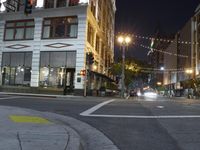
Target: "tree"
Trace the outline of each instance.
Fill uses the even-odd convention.
[[[133,82],[141,79],[142,81],[143,79],[143,82],[147,81],[149,72],[145,72],[144,73],[143,68],[147,68],[150,67],[147,63],[134,59],[127,59],[125,63],[125,85],[128,86],[133,83]],[[113,64],[110,70],[111,73],[116,76],[121,77],[122,67],[122,65],[120,61],[119,63],[117,63]]]

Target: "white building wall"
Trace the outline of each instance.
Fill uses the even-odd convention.
[[[2,58],[3,44],[4,30],[5,25],[4,27],[5,21],[0,21],[0,65],[1,66]],[[1,68],[0,66],[0,81],[0,85],[2,85],[2,79]]]
[[[177,67],[177,57],[174,55],[172,55],[164,54],[164,69],[165,67],[164,77],[163,82],[164,80],[164,85],[167,85],[172,83],[176,83],[177,77],[176,78],[177,74],[173,72],[173,70],[176,71]],[[177,42],[172,42],[174,43],[171,43],[165,51],[168,52],[175,54],[177,54]],[[174,41],[176,41],[175,39]]]
[[[32,66],[31,83],[31,87],[39,87],[39,71],[40,57],[41,41],[42,27],[42,23],[43,19],[41,18],[36,18],[34,19],[35,23],[34,40],[33,45],[32,62]]]
[[[49,9],[33,10],[32,14],[28,16],[25,16],[23,12],[19,12],[11,13],[0,14],[3,21],[0,22],[0,65],[1,63],[2,52],[18,52],[29,51],[33,52],[32,59],[32,66],[31,83],[31,87],[38,87],[39,85],[39,72],[40,56],[40,52],[43,51],[76,51],[76,69],[74,82],[75,84],[75,89],[83,89],[84,78],[79,75],[80,71],[84,69],[85,59],[86,41],[86,37],[87,29],[86,31],[87,17],[87,6],[77,6],[79,7],[69,8]],[[42,26],[43,18],[46,17],[60,17],[62,16],[77,16],[78,18],[78,36],[77,38],[65,39],[48,39],[43,40],[41,39],[42,31]],[[34,40],[14,41],[4,41],[3,42],[5,21],[8,20],[23,20],[26,19],[34,19],[35,23]],[[10,48],[8,47],[13,46],[17,44],[27,46],[27,47],[19,49]],[[60,44],[66,44],[70,46],[63,47],[59,47]],[[50,47],[48,46],[52,44],[57,44],[58,47]],[[77,78],[81,78],[81,82],[77,82]]]

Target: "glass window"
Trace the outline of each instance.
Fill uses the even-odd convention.
[[[15,24],[13,23],[8,23],[7,22],[6,27],[14,27]]]
[[[54,8],[54,0],[45,0],[45,8]]]
[[[8,53],[3,53],[2,60],[3,58],[2,62],[2,66],[9,66],[10,64],[10,54]]]
[[[57,24],[59,25],[55,26],[55,37],[65,37],[65,24],[63,23],[61,24]]]
[[[78,31],[78,25],[71,25],[70,28],[70,37],[77,37]]]
[[[10,79],[9,81],[10,76],[10,67],[6,67],[5,65],[2,69],[2,85],[9,85],[9,84]]]
[[[92,24],[88,24],[87,38],[87,40],[93,47],[94,43],[94,30],[92,26],[90,25]]]
[[[7,29],[5,35],[5,40],[12,40],[14,36],[14,29]]]
[[[24,60],[25,56],[24,58],[24,53],[12,53],[10,54],[11,58],[11,63],[10,64],[12,67],[17,66],[23,66],[24,64]]]
[[[75,68],[76,66],[76,52],[67,52],[67,68]]]
[[[66,64],[66,52],[50,52],[50,66],[53,67],[64,67]]]
[[[57,0],[57,6],[55,7],[66,7],[66,1],[68,0]]]
[[[24,29],[22,28],[18,28],[17,30],[16,28],[15,35],[15,39],[23,39],[24,37]]]
[[[25,39],[33,39],[34,37],[34,28],[27,28],[26,30]]]
[[[43,29],[43,38],[49,38],[50,36],[50,27],[49,26],[45,26]]]
[[[27,23],[26,21],[26,26],[34,26],[34,21],[28,21]]]
[[[33,39],[34,37],[34,21],[32,20],[23,20],[21,21],[8,21],[6,22],[5,35],[5,39],[3,40],[26,40]]]
[[[24,70],[24,81],[31,81],[31,68],[30,67],[26,67]]]
[[[20,27],[24,27],[25,26],[25,22],[16,22],[16,26]]]
[[[24,66],[29,67],[33,66],[32,65],[32,52],[26,52],[25,55],[25,61]]]
[[[78,24],[77,17],[60,17],[58,18],[50,18],[44,19],[43,24],[43,33],[42,37],[45,38],[76,38],[78,33]]]
[[[42,86],[49,87],[47,86],[54,87],[63,87],[64,83],[65,80],[68,79],[70,80],[70,86],[73,82],[73,78],[72,77],[74,73],[70,73],[72,74],[68,77],[70,78],[66,78],[66,74],[67,70],[71,70],[73,72],[75,71],[76,61],[76,51],[66,52],[66,51],[64,52],[41,52],[40,65],[40,85]],[[45,64],[46,66],[43,65]]]
[[[69,6],[75,6],[79,4],[79,0],[69,0]]]
[[[14,52],[16,53],[10,52],[12,53],[3,53],[2,74],[2,84],[5,85],[17,85],[30,86],[31,75],[31,71],[32,53],[30,52],[19,52],[21,53]]]
[[[50,63],[49,60],[50,59],[49,52],[41,52],[40,55],[40,65],[41,67],[45,67],[49,66]]]

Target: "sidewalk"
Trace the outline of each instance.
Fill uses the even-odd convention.
[[[0,137],[0,149],[3,150],[80,150],[81,144],[80,136],[73,130],[70,127],[55,123],[50,120],[45,118],[40,114],[36,112],[30,111],[24,109],[9,107],[0,106],[0,126],[1,124],[0,132],[1,136]]]
[[[107,138],[104,134],[93,127],[85,123],[70,117],[48,112],[42,112],[26,109],[15,107],[0,106],[0,149],[3,150],[119,150],[113,143],[110,139]]]

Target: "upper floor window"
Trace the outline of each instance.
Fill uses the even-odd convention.
[[[34,37],[34,20],[22,20],[18,21],[7,21],[5,27],[4,41],[5,40],[32,40]]]
[[[90,46],[94,46],[94,34],[95,32],[93,28],[89,22],[88,26],[87,37],[87,41],[92,45]]]
[[[79,4],[79,0],[45,0],[45,8],[56,8],[70,6],[74,6]]]
[[[43,24],[43,32],[42,37],[43,39],[56,38],[76,38],[78,33],[78,21],[77,17],[61,17],[57,18],[48,18],[44,19]]]

